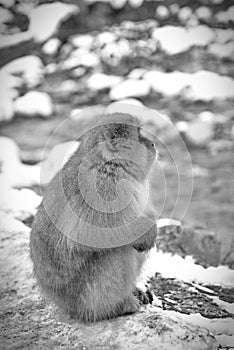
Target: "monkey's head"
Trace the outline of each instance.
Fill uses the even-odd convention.
[[[128,114],[120,113],[103,115],[95,120],[92,126],[80,138],[81,143],[79,149],[83,153],[90,159],[95,166],[100,166],[105,163],[120,165],[129,175],[131,175],[138,180],[142,181],[148,173],[157,155],[155,144],[151,135],[148,135],[137,118]]]

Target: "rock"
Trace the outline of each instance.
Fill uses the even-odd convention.
[[[30,88],[37,86],[41,81],[43,77],[44,71],[44,67],[42,61],[39,57],[32,55],[28,55],[23,57],[15,59],[4,66],[4,71],[5,71],[12,75],[17,74],[21,74],[25,84]]]
[[[42,48],[43,51],[46,55],[53,56],[57,54],[58,50],[61,45],[61,41],[57,38],[52,38],[45,43]]]
[[[54,91],[57,94],[64,96],[65,95],[69,95],[78,91],[78,87],[76,82],[74,80],[70,79],[69,79],[61,82]]]
[[[87,34],[80,35],[80,34],[78,35],[74,35],[69,38],[69,42],[76,48],[82,47],[88,49],[90,48],[93,43],[94,39],[93,35]]]
[[[78,13],[79,9],[77,6],[70,4],[66,4],[59,2],[52,2],[54,3],[40,5],[32,9],[29,14],[29,18],[30,22],[29,27],[29,32],[33,33],[34,38],[36,42],[41,43],[45,41],[50,38],[54,34],[55,34],[61,21],[63,21],[74,13]],[[43,23],[41,22],[43,18]]]
[[[12,7],[15,3],[15,0],[0,0],[0,4],[7,8],[8,8]]]
[[[3,183],[0,187],[0,211],[4,212],[13,216],[13,217],[22,221],[30,217],[35,215],[38,207],[41,201],[41,197],[36,194],[36,193],[29,189],[24,189],[18,190],[9,188]]]
[[[158,5],[155,12],[155,16],[161,19],[164,19],[169,17],[169,11],[167,7],[163,5],[159,5],[159,7]]]
[[[110,99],[114,100],[125,99],[123,98],[134,97],[140,97],[147,96],[150,92],[150,87],[147,81],[146,80],[142,80],[128,79],[117,85],[111,89],[110,94]]]
[[[73,140],[75,141],[70,141],[59,144],[55,146],[51,149],[46,157],[46,159],[41,163],[41,167],[40,182],[43,185],[48,184],[55,175],[63,166],[67,161],[71,155],[75,152],[79,145],[78,141]]]
[[[207,21],[207,22],[211,19],[212,15],[212,11],[209,7],[205,6],[200,6],[195,12],[196,16],[201,20]]]
[[[122,81],[122,77],[110,75],[108,75],[101,73],[95,73],[89,77],[87,81],[87,84],[90,89],[95,90],[109,89],[120,83]]]
[[[43,92],[34,91],[30,91],[21,97],[17,98],[15,102],[15,112],[22,115],[31,117],[36,115],[37,116],[48,117],[52,115],[53,113],[53,104],[51,99],[49,95]]]

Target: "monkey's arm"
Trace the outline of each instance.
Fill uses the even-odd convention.
[[[141,252],[149,250],[154,246],[156,237],[157,235],[157,227],[156,222],[144,235],[132,243],[132,246],[139,252]]]

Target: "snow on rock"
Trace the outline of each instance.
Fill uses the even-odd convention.
[[[74,50],[67,60],[64,61],[63,66],[66,69],[70,69],[79,66],[79,65],[87,67],[96,67],[100,62],[100,60],[97,54],[93,52],[91,52],[86,48],[80,48],[75,50]]]
[[[143,103],[142,102],[138,100],[133,98],[131,98],[127,99],[119,100],[118,102],[114,102],[109,105],[108,106],[105,111],[105,114],[109,114],[119,112],[126,113],[126,105],[131,105],[128,107],[132,108],[132,105],[143,107],[144,107]]]
[[[40,182],[42,184],[46,184],[50,182],[51,180],[55,175],[63,166],[67,161],[72,154],[76,151],[79,145],[78,141],[73,140],[75,141],[70,141],[59,144],[53,147],[49,152],[45,160],[41,163],[41,167]]]
[[[8,73],[5,69],[1,69],[0,72],[0,121],[9,120],[13,118],[14,114],[14,112],[13,99],[18,96],[17,86],[18,87],[21,85],[22,81],[19,77],[13,76]]]
[[[33,36],[31,32],[27,31],[25,32],[21,32],[9,35],[1,34],[0,37],[0,48],[5,48],[13,46],[20,45],[21,43],[29,41],[33,39]]]
[[[164,19],[169,17],[169,11],[167,7],[163,5],[159,5],[156,9],[155,13],[156,17],[161,18],[159,19]]]
[[[225,11],[218,12],[215,16],[215,18],[218,22],[227,23],[230,21],[234,22],[234,5],[232,6],[231,6]]]
[[[187,50],[193,46],[205,46],[209,44],[215,37],[215,32],[207,26],[203,25],[198,26],[193,28],[186,29],[186,28],[169,25],[157,28],[153,31],[152,36],[160,45],[162,48],[164,50],[170,54],[173,55]]]
[[[116,41],[117,39],[117,35],[114,33],[109,32],[105,31],[106,32],[102,32],[97,35],[95,39],[95,43],[99,46],[101,47],[107,44],[109,44]]]
[[[205,6],[200,6],[195,12],[196,16],[201,20],[208,21],[211,19],[212,15],[212,11],[209,7]]]
[[[3,8],[0,8],[0,24],[10,22],[13,20],[13,16],[12,12],[7,9]]]
[[[0,186],[0,210],[4,212],[13,216],[13,217],[23,221],[28,218],[35,215],[38,207],[41,201],[41,197],[36,194],[36,193],[29,189],[21,189],[19,190],[10,188],[3,182]]]
[[[190,76],[188,73],[178,72],[177,71],[168,73],[163,72],[159,71],[150,71],[145,74],[144,79],[150,84],[151,88],[159,93],[170,96],[177,95],[181,93],[189,84]]]
[[[0,153],[1,175],[0,173],[1,181],[3,182],[9,187],[22,187],[27,186],[29,187],[35,184],[39,184],[39,176],[40,174],[38,165],[31,166],[22,164],[20,160],[20,152],[19,148],[15,142],[11,138],[1,136],[0,139]]]
[[[42,49],[45,54],[51,56],[53,56],[57,54],[58,50],[61,45],[61,41],[57,38],[52,38],[46,42],[43,46]]]
[[[123,8],[127,2],[127,0],[113,0],[109,2],[111,3],[109,4],[113,7],[111,8],[118,10]]]
[[[150,71],[145,74],[144,79],[150,84],[151,88],[157,92],[162,94],[171,96],[181,94],[187,99],[198,100],[210,101],[216,99],[226,99],[234,97],[234,81],[232,78],[225,76],[221,76],[217,73],[203,70],[195,73],[171,72],[167,73],[159,71]]]
[[[195,120],[190,122],[186,131],[185,130],[185,135],[188,141],[197,146],[204,146],[206,145],[213,139],[215,131],[214,129],[215,123],[215,117],[213,113],[208,111],[207,111],[200,113],[200,115]]]
[[[87,84],[89,88],[93,90],[98,90],[107,89],[111,88],[120,83],[120,82],[124,79],[118,76],[108,75],[101,73],[95,73],[89,77],[87,81]]]
[[[78,12],[79,10],[78,6],[73,5],[69,4],[65,4],[61,2],[52,2],[54,3],[44,4],[40,5],[32,9],[29,14],[29,18],[30,22],[29,27],[29,32],[33,33],[35,41],[40,43],[43,42],[52,36],[56,32],[60,22],[66,19],[73,14]]]
[[[118,100],[130,97],[138,97],[147,96],[150,92],[150,87],[149,83],[145,80],[142,80],[128,79],[117,85],[112,88],[110,92],[110,99],[114,100]]]
[[[186,96],[194,100],[199,100],[210,101],[216,99],[226,99],[234,97],[234,81],[232,78],[225,76],[221,76],[217,73],[203,70],[195,73],[191,76],[191,89],[186,92]]]
[[[31,117],[36,115],[44,117],[48,117],[52,115],[53,113],[53,105],[52,101],[50,97],[47,93],[35,91],[29,91],[29,92],[22,96],[23,97],[18,97],[15,102],[15,112],[23,115]]]
[[[138,8],[143,4],[144,0],[128,0],[128,4],[129,3],[131,7],[136,8]]]
[[[4,212],[0,211],[0,230],[1,234],[8,233],[10,232],[13,235],[21,233],[30,233],[30,228],[20,221],[21,220],[16,219],[9,214],[7,214]]]
[[[94,40],[94,38],[93,36],[88,34],[82,34],[84,35],[77,34],[79,35],[74,35],[69,38],[69,43],[70,41],[72,45],[77,48],[80,47],[87,48],[88,50],[91,46]]]
[[[139,79],[143,78],[144,74],[146,73],[146,69],[142,68],[137,68],[133,69],[128,75],[128,78],[133,79]]]
[[[168,278],[176,278],[186,282],[194,282],[200,284],[215,284],[229,287],[233,287],[234,283],[234,270],[232,270],[226,266],[211,267],[205,268],[200,265],[194,263],[193,258],[189,256],[183,257],[176,255],[172,255],[169,253],[164,253],[155,249],[157,248],[152,248],[146,261],[143,267],[142,274],[141,278],[146,280],[150,277],[154,276],[156,272],[160,273],[163,277]]]
[[[211,319],[201,316],[199,313],[187,315],[188,314],[181,313],[174,311],[165,311],[166,314],[170,317],[175,317],[187,323],[188,323],[202,327],[207,329],[214,335],[218,342],[220,346],[224,347],[227,346],[233,346],[234,344],[234,319],[230,318],[222,319]]]
[[[129,41],[123,38],[117,42],[113,42],[106,45],[104,47],[101,52],[102,59],[113,65],[118,65],[120,59],[125,56],[128,56],[132,53]]]
[[[4,70],[11,74],[21,74],[25,84],[30,88],[37,86],[40,83],[44,73],[44,68],[42,60],[38,57],[33,55],[28,55],[16,59],[10,62],[4,66]]]
[[[209,46],[209,51],[216,56],[222,58],[228,58],[232,60],[234,60],[234,41],[223,44],[215,43],[214,43]]]

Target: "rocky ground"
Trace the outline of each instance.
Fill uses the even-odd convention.
[[[136,1],[96,2],[89,6],[73,1],[46,5],[44,1],[8,1],[0,0],[0,118],[1,122],[0,139],[1,191],[0,206],[1,228],[1,293],[2,349],[156,349],[234,349],[234,238],[233,194],[234,94],[233,58],[234,54],[233,6],[228,1],[193,2],[185,1],[179,5],[170,1]],[[158,137],[159,161],[154,173],[154,201],[163,218],[174,218],[173,225],[162,221],[157,244],[159,251],[151,253],[142,278],[148,281],[155,296],[154,304],[135,315],[90,326],[80,325],[67,319],[41,297],[32,274],[32,268],[28,253],[28,241],[31,224],[42,195],[50,178],[60,166],[65,154],[93,114],[105,112],[109,103],[123,101],[137,113],[145,106],[160,112],[168,117],[152,113],[145,114],[141,121]],[[45,168],[45,179],[40,178],[40,164]],[[115,104],[108,107],[120,110],[121,106]],[[89,110],[85,108],[102,104]]]

